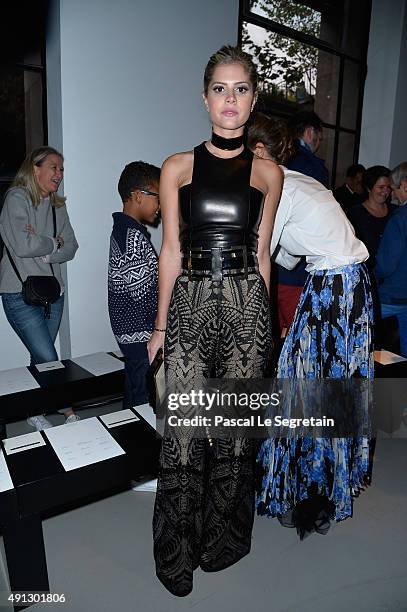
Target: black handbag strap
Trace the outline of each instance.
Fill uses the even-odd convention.
[[[53,237],[55,240],[56,236],[56,216],[55,207],[51,204],[53,220]],[[51,272],[52,270],[52,275],[55,276],[52,264],[50,262]]]
[[[10,253],[5,243],[4,242],[4,247],[12,267],[20,282],[23,283],[20,273],[19,273],[14,261],[10,254]],[[56,214],[54,206],[51,205],[52,210],[53,222],[53,237],[56,238]],[[55,276],[52,264],[50,262],[51,272],[52,270],[52,275]]]
[[[5,250],[10,262],[12,267],[14,271],[21,283],[23,283],[22,279],[15,264],[13,259],[12,258],[6,245],[5,243],[4,246]]]

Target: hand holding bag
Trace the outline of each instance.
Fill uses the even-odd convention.
[[[152,407],[154,412],[156,413],[158,408],[165,398],[165,382],[164,361],[163,350],[159,349],[147,372],[146,377],[147,389],[149,397],[149,402]]]

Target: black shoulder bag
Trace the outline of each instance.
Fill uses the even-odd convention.
[[[50,318],[50,304],[54,303],[60,296],[61,292],[61,288],[59,283],[54,274],[52,264],[50,264],[52,276],[29,276],[23,281],[12,258],[6,245],[4,245],[11,264],[15,273],[22,284],[22,296],[25,303],[29,305],[45,307],[45,318]],[[54,207],[52,206],[53,223],[54,231],[54,238],[56,238],[56,215]]]

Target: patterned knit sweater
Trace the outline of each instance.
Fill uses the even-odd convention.
[[[113,216],[113,230],[111,235],[108,274],[108,303],[111,326],[116,339],[125,355],[131,357],[137,357],[151,335],[156,317],[158,297],[158,259],[150,240],[146,227],[129,216],[117,211]]]

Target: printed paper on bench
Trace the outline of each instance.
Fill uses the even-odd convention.
[[[67,425],[65,424],[44,431],[63,466],[66,471],[69,471],[121,455],[126,453],[125,452],[96,417],[75,422]]]
[[[106,353],[101,352],[97,353],[70,359],[78,365],[92,374],[96,376],[104,375],[116,371],[122,370],[124,367],[124,363],[118,359]]]

